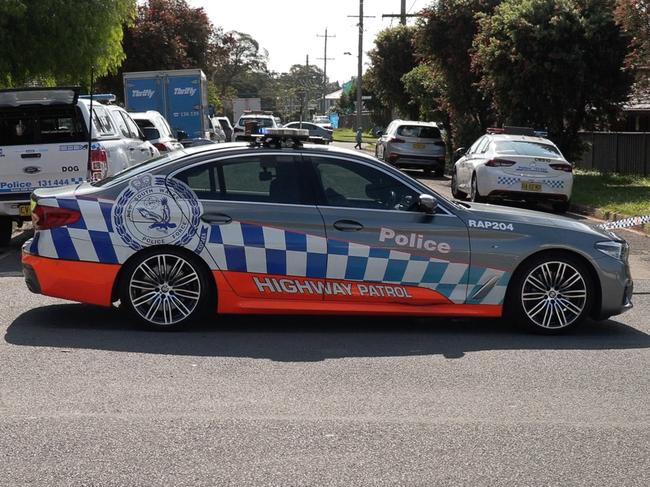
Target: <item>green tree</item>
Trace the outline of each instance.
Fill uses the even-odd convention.
[[[417,66],[407,73],[402,76],[402,82],[404,86],[405,93],[409,96],[409,102],[422,120],[433,120],[443,117],[439,108],[439,100],[442,94],[440,88],[442,81],[431,66],[423,63]]]
[[[618,0],[616,3],[615,17],[617,21],[631,38],[630,49],[628,53],[627,61],[628,67],[635,69],[642,68],[646,68],[650,63],[650,0]]]
[[[623,100],[629,91],[631,78],[622,68],[627,50],[628,42],[613,18],[614,2],[605,0],[586,2],[582,0],[505,0],[490,17],[485,17],[480,21],[481,29],[475,40],[476,53],[474,59],[477,72],[482,74],[481,85],[483,92],[490,95],[500,119],[505,123],[524,126],[547,127],[551,138],[555,140],[569,157],[575,156],[581,147],[576,133],[588,121],[607,120],[615,111],[615,104]]]
[[[213,40],[221,34],[211,23],[203,8],[191,8],[186,0],[148,0],[138,6],[136,22],[131,26],[125,26],[123,47],[126,57],[123,64],[116,74],[108,76],[98,82],[99,89],[112,92],[121,97],[123,93],[122,72],[198,68],[207,73],[214,63]]]
[[[439,85],[441,92],[439,99],[440,109],[448,114],[450,121],[450,135],[456,147],[463,146],[468,147],[492,122],[490,100],[476,87],[481,75],[472,70],[471,54],[474,38],[478,30],[478,15],[482,13],[491,13],[501,0],[439,0],[421,12],[422,16],[418,23],[416,35],[417,54],[434,69],[441,81]]]
[[[375,41],[375,47],[368,53],[371,63],[367,75],[375,95],[383,105],[391,109],[395,108],[405,116],[409,118],[417,118],[417,111],[411,103],[408,95],[405,91],[402,76],[411,71],[416,65],[415,51],[413,45],[415,28],[401,25],[399,26],[385,29],[378,34]]]
[[[3,0],[0,4],[0,83],[15,86],[37,80],[47,80],[52,83],[86,83],[89,77],[92,65],[97,76],[117,70],[125,57],[122,47],[123,25],[132,23],[136,10],[136,0]]]

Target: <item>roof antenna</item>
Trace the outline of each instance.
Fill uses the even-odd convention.
[[[91,152],[92,139],[93,105],[94,77],[94,66],[91,65],[90,74],[90,82],[89,95],[90,101],[89,112],[88,135],[88,148],[87,165],[89,173],[88,175],[92,180],[92,171]]]

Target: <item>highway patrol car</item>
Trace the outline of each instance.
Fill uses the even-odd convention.
[[[605,318],[631,308],[632,283],[627,262],[627,243],[614,235],[565,218],[531,211],[449,201],[411,177],[370,156],[334,147],[304,144],[304,132],[271,128],[256,141],[206,146],[168,154],[103,180],[59,189],[38,189],[32,195],[35,235],[23,248],[23,267],[27,285],[33,292],[103,306],[119,301],[134,317],[155,328],[178,328],[209,313],[344,314],[494,317],[506,314],[533,329],[545,332],[565,331],[588,317]]]

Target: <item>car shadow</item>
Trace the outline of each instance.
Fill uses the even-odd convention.
[[[0,247],[0,277],[17,277],[22,276],[21,251],[23,245],[27,240],[33,236],[33,230],[29,229],[26,229],[18,232],[12,239],[8,246]]]
[[[567,335],[547,336],[522,333],[516,326],[502,320],[488,319],[431,319],[399,317],[222,316],[179,332],[162,332],[143,329],[129,317],[120,311],[79,304],[61,304],[32,309],[21,315],[10,324],[5,335],[5,341],[12,345],[72,349],[87,349],[139,353],[193,356],[209,356],[268,359],[281,362],[310,362],[349,357],[380,357],[440,355],[450,359],[463,357],[468,352],[491,350],[588,350],[650,348],[650,336],[634,328],[615,321],[591,322]]]

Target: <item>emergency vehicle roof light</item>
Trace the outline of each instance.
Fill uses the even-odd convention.
[[[259,145],[281,147],[293,147],[300,146],[305,141],[309,141],[309,131],[305,129],[275,128],[268,128],[261,128],[258,134],[252,134],[245,139],[250,140],[252,146]]]
[[[536,131],[532,128],[528,127],[504,126],[502,127],[494,127],[488,128],[486,132],[489,134],[504,134],[509,135],[532,136],[545,136],[538,134],[547,132],[543,131]]]

